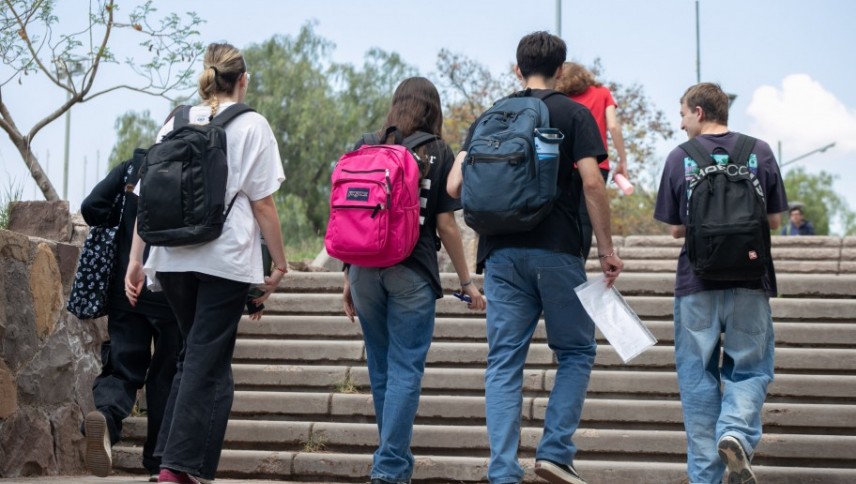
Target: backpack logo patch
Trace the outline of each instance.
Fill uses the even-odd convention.
[[[753,250],[754,251],[749,251],[749,258],[750,260],[754,260],[758,259],[758,255],[757,252]]]
[[[363,201],[365,202],[369,200],[370,188],[361,188],[349,188],[346,195],[346,201]]]

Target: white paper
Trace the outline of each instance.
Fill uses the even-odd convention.
[[[626,302],[618,290],[614,287],[608,289],[604,276],[600,275],[574,288],[583,306],[597,327],[622,359],[625,364],[656,343],[656,339]]]

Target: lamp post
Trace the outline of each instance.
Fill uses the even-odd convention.
[[[813,150],[785,162],[780,162],[779,166],[782,168],[797,161],[801,160],[813,154],[818,153],[822,153],[835,146],[837,143],[833,142],[821,147]],[[778,154],[779,160],[781,160],[782,152],[782,144],[780,140],[778,143]]]
[[[561,38],[562,37],[561,26],[561,0],[556,0],[556,35]]]
[[[83,66],[80,61],[72,59],[66,60],[60,59],[57,63],[59,75],[66,78],[67,82],[67,101],[71,99],[73,87],[73,76],[80,74],[83,70]],[[68,183],[69,161],[70,131],[70,126],[71,122],[70,115],[70,106],[65,113],[65,129],[64,150],[63,191],[62,193],[63,199],[68,200]]]

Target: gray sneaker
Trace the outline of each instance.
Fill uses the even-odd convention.
[[[573,467],[573,466],[562,464],[547,460],[536,460],[534,468],[535,474],[553,484],[586,484]]]
[[[94,475],[98,477],[107,477],[110,473],[112,469],[112,464],[111,445],[105,417],[101,412],[96,410],[88,413],[85,417],[84,424],[85,434],[85,445],[86,445],[84,457],[86,467]]]
[[[753,472],[747,455],[740,442],[734,437],[726,435],[719,440],[717,447],[720,458],[726,463],[728,470],[728,484],[757,484],[756,478]]]

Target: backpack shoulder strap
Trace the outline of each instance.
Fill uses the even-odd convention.
[[[545,90],[541,90],[537,93],[533,93],[532,96],[540,99],[543,101],[550,97],[554,95],[565,95],[558,91],[550,89]]]
[[[411,150],[414,150],[420,146],[426,143],[434,140],[439,139],[436,135],[429,133],[421,131],[416,131],[402,141],[402,144]]]
[[[748,161],[754,148],[756,142],[755,138],[742,134],[738,134],[738,139],[736,144],[734,158],[730,160],[732,163],[737,164],[748,165]]]
[[[230,106],[224,110],[211,121],[211,124],[215,124],[219,126],[224,127],[235,118],[247,112],[254,112],[256,111],[249,106],[242,103],[237,103]]]
[[[702,168],[712,165],[714,160],[711,154],[707,152],[706,148],[695,138],[693,138],[688,141],[681,144],[679,147],[683,150]]]

